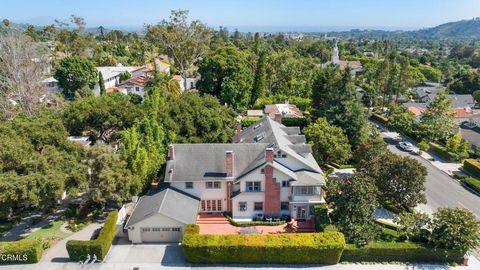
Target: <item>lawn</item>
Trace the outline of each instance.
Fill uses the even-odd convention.
[[[35,231],[28,235],[24,238],[23,239],[27,240],[31,240],[41,238],[39,239],[56,238],[63,239],[70,235],[69,233],[66,233],[60,230],[60,228],[65,222],[66,221],[59,220],[58,221],[54,221],[52,222],[48,225],[40,229]]]

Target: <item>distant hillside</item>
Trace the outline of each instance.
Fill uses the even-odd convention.
[[[464,20],[455,22],[451,22],[447,23],[431,28],[414,31],[413,32],[416,36],[424,38],[436,38],[461,39],[480,39],[480,18],[475,18],[471,20]]]

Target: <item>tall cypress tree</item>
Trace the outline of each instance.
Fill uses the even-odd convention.
[[[103,76],[102,74],[99,70],[98,75],[99,80],[98,84],[99,82],[100,91],[100,95],[106,94],[104,93],[106,92]]]
[[[266,83],[266,62],[267,58],[266,56],[266,52],[262,51],[260,55],[257,62],[256,71],[253,84],[250,103],[252,106],[256,101],[257,99],[263,97],[265,93]]]

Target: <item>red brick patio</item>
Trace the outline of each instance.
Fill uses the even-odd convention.
[[[198,215],[197,220],[197,224],[200,228],[200,234],[239,234],[242,227],[236,227],[230,224],[228,220],[221,214],[202,214],[204,213]],[[315,232],[315,226],[313,221],[293,221],[289,224],[285,224],[277,226],[254,226],[250,227],[257,230],[261,234],[284,233],[308,233]]]

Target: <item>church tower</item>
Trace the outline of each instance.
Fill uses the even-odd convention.
[[[339,53],[337,41],[335,39],[335,44],[333,49],[332,54],[331,62],[336,65],[339,63]]]

